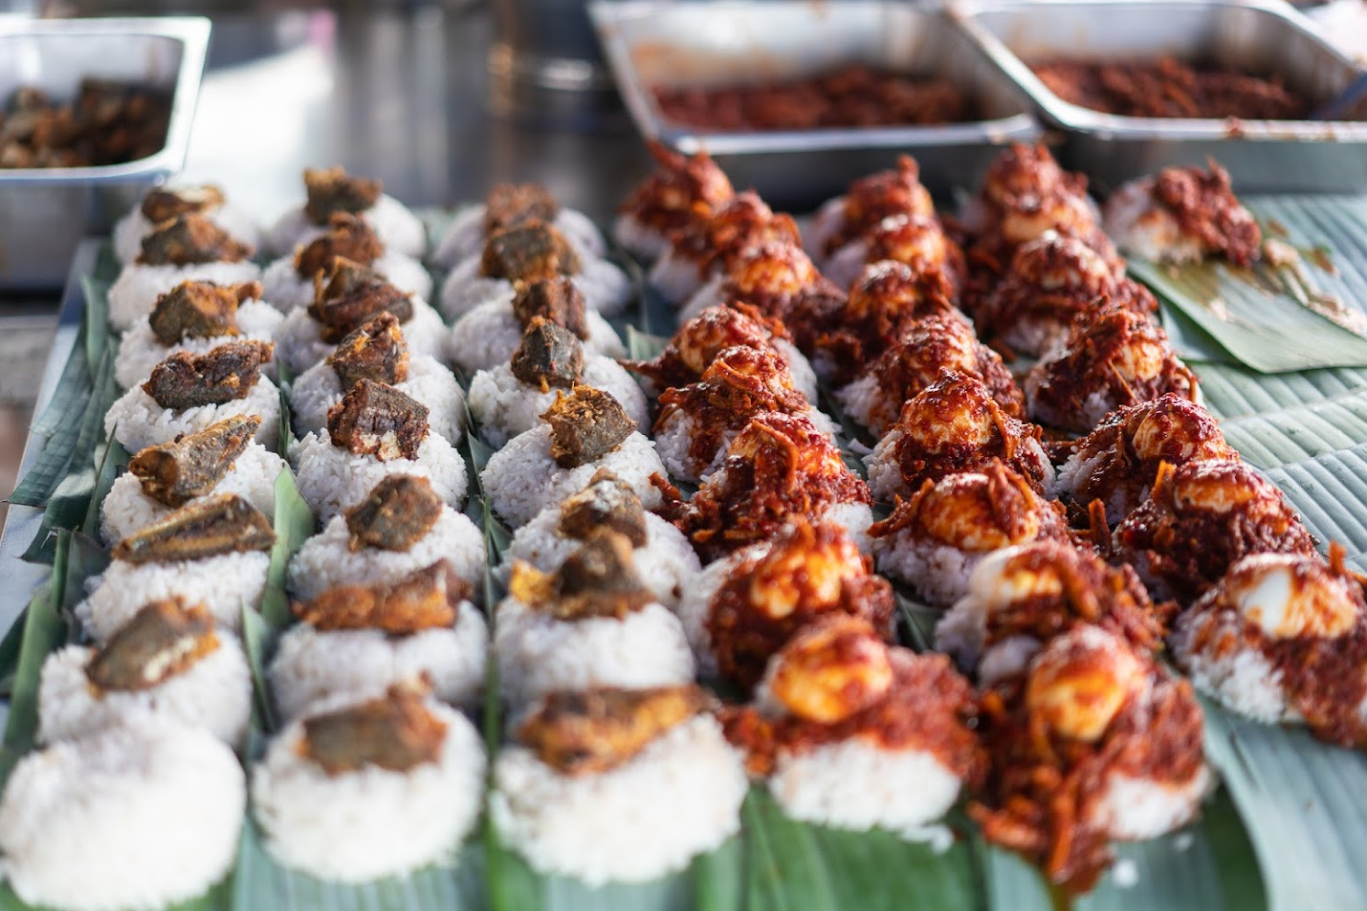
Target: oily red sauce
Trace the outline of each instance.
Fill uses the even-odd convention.
[[[947,79],[913,77],[855,64],[811,78],[755,85],[736,85],[711,88],[656,86],[651,90],[665,120],[704,131],[756,132],[760,131],[925,125],[965,122],[979,118],[973,101]]]
[[[1165,118],[1194,118],[1264,120],[1299,120],[1307,118],[1311,102],[1286,87],[1279,76],[1258,76],[1208,63],[1191,64],[1166,57],[1153,62],[1102,63],[1060,60],[1037,63],[1031,68],[1052,92],[1075,105],[1122,116]]]

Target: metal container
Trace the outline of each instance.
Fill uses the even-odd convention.
[[[185,161],[211,27],[203,17],[42,21],[0,19],[0,104],[21,86],[37,86],[58,99],[73,97],[82,77],[95,77],[140,83],[172,92],[172,108],[165,146],[151,157],[120,165],[61,169],[0,169],[0,289],[60,288],[82,235],[105,232],[147,189],[179,171]]]
[[[773,204],[794,208],[808,207],[842,191],[852,179],[890,166],[898,153],[911,153],[920,162],[922,179],[932,191],[943,195],[957,187],[975,185],[1001,144],[1038,138],[1040,129],[1028,111],[1028,99],[983,57],[958,29],[939,14],[904,3],[855,0],[822,3],[781,0],[719,0],[683,4],[599,1],[590,4],[590,13],[623,98],[641,134],[689,154],[706,148],[739,188],[754,188]],[[758,83],[807,77],[856,61],[909,74],[946,76],[970,95],[989,120],[940,126],[757,132],[701,132],[664,121],[651,87]]]
[[[1240,121],[1122,117],[1087,109],[1061,100],[1036,77],[1027,62],[1048,59],[1124,61],[1167,57],[1204,61],[1278,75],[1315,105],[1342,91],[1359,71],[1353,60],[1332,45],[1315,24],[1284,5],[1251,0],[1044,0],[1030,3],[965,1],[952,6],[948,13],[998,67],[1028,93],[1048,123],[1067,132],[1067,141],[1061,155],[1066,165],[1084,171],[1105,190],[1168,165],[1202,164],[1209,155],[1230,171],[1237,189],[1243,192],[1367,191],[1367,123],[1322,123],[1302,121]]]

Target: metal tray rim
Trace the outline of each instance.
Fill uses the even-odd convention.
[[[588,11],[624,102],[643,137],[657,139],[686,152],[705,150],[714,155],[735,155],[889,148],[911,145],[942,146],[1036,138],[1039,134],[1038,121],[1027,111],[1004,118],[932,127],[901,127],[750,132],[704,132],[668,125],[638,76],[625,45],[615,30],[620,23],[648,18],[673,6],[656,0],[590,0]],[[691,5],[741,9],[764,5],[775,0],[699,0]],[[931,17],[938,15],[934,9],[918,9],[919,14]],[[888,5],[884,0],[862,0],[868,5]]]
[[[169,176],[181,170],[187,157],[199,91],[207,55],[211,23],[207,17],[181,16],[177,17],[137,17],[79,20],[46,20],[18,22],[0,19],[0,37],[31,34],[152,36],[176,39],[182,44],[182,56],[174,84],[174,96],[166,140],[161,150],[148,157],[118,165],[55,169],[0,169],[0,186],[114,184]]]
[[[1226,120],[1202,118],[1136,118],[1095,111],[1070,103],[1053,93],[1011,49],[976,20],[981,13],[1033,6],[1066,6],[1097,2],[1092,0],[1007,0],[949,0],[944,10],[948,18],[967,35],[1000,70],[1010,78],[1055,125],[1068,130],[1097,134],[1107,138],[1183,140],[1237,139],[1256,142],[1289,141],[1367,142],[1367,123],[1337,121],[1320,123],[1303,121],[1242,120],[1236,133]],[[1147,7],[1236,7],[1276,18],[1315,41],[1327,52],[1347,66],[1361,71],[1362,65],[1331,43],[1316,22],[1288,7],[1263,0],[1105,0],[1118,5],[1134,5],[1141,2]]]

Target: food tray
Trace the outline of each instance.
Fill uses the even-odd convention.
[[[1028,112],[1025,98],[943,16],[909,4],[863,0],[826,4],[729,0],[682,4],[598,1],[588,6],[623,99],[641,134],[689,154],[706,148],[738,188],[753,188],[774,205],[804,209],[841,192],[856,177],[887,167],[897,152],[913,153],[921,166],[921,180],[936,194],[976,183],[1000,144],[1037,139],[1041,130]],[[652,84],[701,85],[803,77],[856,61],[905,71],[946,76],[973,96],[989,120],[941,126],[758,132],[704,133],[665,122],[650,90]]]
[[[1207,155],[1219,158],[1240,192],[1360,192],[1367,183],[1367,123],[1332,123],[1135,118],[1096,112],[1067,102],[1052,93],[1027,65],[1028,60],[1052,57],[1088,60],[1152,59],[1167,54],[1184,60],[1205,57],[1220,62],[1282,73],[1290,86],[1319,104],[1344,89],[1360,69],[1351,58],[1331,44],[1319,27],[1284,4],[1252,0],[1121,0],[1115,2],[1054,0],[1030,3],[964,1],[951,6],[949,15],[1010,79],[1026,91],[1047,122],[1067,133],[1067,143],[1060,156],[1066,166],[1084,171],[1105,189],[1170,165],[1204,164]]]
[[[20,86],[38,86],[57,98],[71,97],[82,77],[90,76],[142,83],[172,91],[172,109],[164,148],[150,157],[120,165],[58,169],[0,169],[0,288],[60,288],[77,245],[84,234],[107,232],[116,216],[123,213],[151,186],[180,171],[186,157],[210,30],[208,19],[168,17],[54,21],[0,21],[0,98],[6,99]]]

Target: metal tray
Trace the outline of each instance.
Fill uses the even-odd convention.
[[[622,96],[641,134],[688,153],[706,148],[739,188],[754,188],[773,204],[794,208],[808,207],[842,191],[852,179],[889,166],[898,152],[912,153],[920,163],[923,182],[942,196],[954,188],[975,185],[1000,144],[1037,139],[1041,132],[1028,110],[1028,100],[953,25],[937,13],[904,3],[873,0],[819,3],[784,0],[723,0],[681,4],[597,0],[588,7]],[[654,85],[699,85],[753,82],[801,77],[860,61],[904,72],[946,76],[972,95],[989,120],[944,126],[729,133],[704,133],[665,122],[649,88]]]
[[[180,171],[185,161],[211,26],[208,19],[175,17],[49,21],[0,20],[0,101],[22,85],[38,86],[57,98],[72,97],[81,78],[90,76],[143,83],[172,91],[172,109],[165,147],[150,157],[120,165],[82,168],[0,170],[0,288],[60,288],[76,247],[85,233],[103,233],[151,186]]]
[[[1044,58],[1135,60],[1169,55],[1181,59],[1203,58],[1281,75],[1289,86],[1319,103],[1345,88],[1359,70],[1352,59],[1333,46],[1315,24],[1285,5],[1253,0],[1045,0],[1029,3],[964,0],[951,6],[948,15],[1033,101],[1046,120],[1068,134],[1062,157],[1067,165],[1085,172],[1105,190],[1168,165],[1202,164],[1209,155],[1228,168],[1240,192],[1361,192],[1367,188],[1367,123],[1320,123],[1301,121],[1241,121],[1237,126],[1224,120],[1132,118],[1094,111],[1068,103],[1047,89],[1026,63]]]

